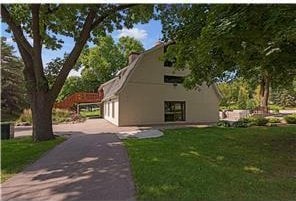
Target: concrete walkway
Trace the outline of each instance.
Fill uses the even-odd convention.
[[[11,178],[2,184],[2,200],[104,200],[134,200],[135,190],[132,178],[127,152],[119,138],[114,133],[122,131],[131,131],[137,128],[131,127],[119,128],[101,119],[93,119],[80,124],[63,124],[54,126],[55,134],[61,135],[70,134],[70,138],[47,153],[40,159],[20,173]],[[31,131],[30,127],[16,128],[16,136],[30,135]]]
[[[103,119],[89,119],[84,122],[78,123],[72,124],[74,123],[69,123],[53,125],[53,127],[54,133],[58,135],[63,134],[72,135],[70,134],[75,134],[78,132],[80,132],[84,134],[88,134],[109,133],[113,133],[129,131],[133,131],[139,129],[139,128],[135,126],[133,127],[118,127]],[[15,127],[15,137],[30,135],[32,135],[32,126],[19,126]]]

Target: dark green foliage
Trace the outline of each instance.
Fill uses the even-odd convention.
[[[127,147],[130,160],[137,193],[137,200],[174,201],[255,201],[281,200],[284,201],[295,200],[295,191],[296,185],[294,175],[296,170],[295,149],[296,126],[288,126],[286,127],[255,127],[242,129],[236,128],[220,128],[216,127],[208,128],[202,128],[170,129],[164,131],[164,136],[158,138],[141,140],[131,139],[124,141],[125,146]]]
[[[118,43],[117,45],[120,51],[123,55],[125,59],[125,65],[129,64],[128,63],[128,57],[132,52],[136,52],[140,53],[144,51],[144,49],[143,44],[139,41],[131,37],[127,36],[120,38]]]
[[[221,121],[217,122],[217,126],[220,127],[231,127],[231,125],[228,121],[220,120]]]
[[[46,68],[44,70],[45,75],[48,81],[49,86],[50,86],[51,88],[54,83],[61,69],[64,62],[64,59],[60,58],[57,58],[47,64]]]
[[[249,122],[248,122],[244,120],[241,119],[237,121],[232,124],[232,127],[239,128],[245,128],[250,126]]]
[[[252,109],[257,106],[258,106],[258,104],[255,99],[254,101],[255,95],[255,91],[245,80],[241,79],[236,79],[230,82],[222,82],[218,84],[218,87],[223,96],[221,102],[220,101],[220,106],[228,108],[234,106],[235,106],[239,109]]]
[[[281,86],[272,90],[271,95],[271,100],[273,103],[283,107],[296,107],[296,81],[295,79],[292,86]]]
[[[88,49],[82,54],[80,59],[82,64],[84,68],[82,72],[82,78],[85,83],[86,90],[92,90],[97,89],[100,84],[105,82],[111,79],[118,70],[125,66],[125,60],[123,55],[118,48],[115,43],[111,36],[101,37],[97,38],[97,44],[95,47]]]
[[[296,114],[292,114],[294,115],[288,115],[284,117],[285,121],[289,124],[296,124]]]
[[[264,126],[268,123],[268,119],[265,118],[261,116],[251,116],[253,117],[243,118],[238,121],[241,122],[247,125],[248,126]]]
[[[81,77],[76,76],[72,76],[67,78],[63,87],[57,99],[59,101],[63,100],[63,99],[72,94],[76,92],[81,92],[86,91],[84,85],[84,83]],[[92,83],[95,85],[96,85],[96,83]]]
[[[1,38],[1,121],[13,121],[18,118],[22,111],[27,105],[27,98],[25,94],[26,90],[25,91],[24,80],[22,73],[24,66],[20,59],[14,56],[14,52],[13,47],[7,44],[5,38]]]
[[[218,5],[213,4],[201,5],[196,4],[194,5],[185,4],[177,5],[163,6],[160,16],[163,24],[163,32],[165,40],[172,40],[177,43],[168,49],[167,57],[176,57],[175,68],[188,68],[192,71],[185,81],[185,86],[192,88],[205,82],[209,84],[216,82],[228,81],[236,77],[242,77],[254,86],[261,85],[262,93],[260,93],[262,101],[259,103],[266,109],[268,102],[268,94],[269,86],[290,85],[295,77],[295,71],[296,61],[295,57],[296,47],[296,24],[295,22],[296,10],[294,5],[269,5],[247,4]]]
[[[252,122],[254,122],[254,125],[259,126],[266,126],[267,122],[268,124],[268,119],[267,119],[263,117],[254,117],[253,119],[252,117]]]
[[[283,107],[276,105],[270,105],[269,108],[271,110],[275,113],[279,113],[279,110],[285,109]]]

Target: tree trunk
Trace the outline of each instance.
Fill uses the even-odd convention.
[[[262,79],[265,79],[261,81],[260,86],[260,105],[263,111],[263,113],[268,113],[268,106],[269,92],[270,82],[270,78],[267,76]]]
[[[53,105],[50,100],[48,93],[44,92],[37,92],[32,95],[31,104],[32,113],[33,127],[33,139],[36,141],[40,141],[49,140],[54,138],[52,126],[52,109]]]

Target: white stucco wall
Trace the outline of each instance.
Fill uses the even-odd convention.
[[[119,120],[119,103],[118,98],[113,98],[115,99],[108,100],[104,102],[104,113],[103,117],[108,121],[116,125],[120,125],[118,124]]]
[[[219,99],[213,87],[202,86],[200,91],[196,90],[187,90],[179,83],[176,87],[171,83],[164,83],[164,75],[180,75],[184,76],[188,72],[175,72],[174,68],[163,67],[163,61],[159,60],[163,52],[161,48],[147,54],[139,61],[139,65],[132,74],[128,82],[119,95],[119,126],[132,125],[159,124],[168,123],[164,121],[164,101],[186,101],[186,123],[205,123],[218,121],[219,117],[219,113],[218,109]]]

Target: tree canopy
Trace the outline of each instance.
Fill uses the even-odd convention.
[[[284,85],[291,84],[296,74],[296,59],[295,55],[296,49],[296,25],[295,21],[296,11],[294,5],[174,5],[172,6],[164,6],[160,15],[163,25],[163,29],[164,39],[174,41],[176,44],[170,47],[166,56],[176,58],[175,66],[178,68],[190,68],[191,72],[190,76],[185,81],[186,86],[191,87],[195,87],[203,82],[207,82],[209,84],[229,78],[242,77],[246,80],[254,85],[261,84],[261,106],[267,107],[270,85]]]
[[[123,55],[125,60],[125,65],[127,65],[128,61],[128,56],[133,52],[143,52],[144,50],[143,44],[139,41],[132,37],[126,36],[125,37],[121,37],[119,40],[118,47],[120,51]]]
[[[144,51],[143,44],[139,41],[131,37],[121,37],[118,43],[115,43],[111,36],[98,37],[95,47],[90,48],[86,49],[82,54],[80,58],[80,62],[83,69],[81,75],[81,79],[83,83],[83,91],[87,91],[91,92],[96,91],[99,85],[113,78],[117,71],[126,66],[128,62],[128,55],[132,52],[140,52]]]
[[[81,61],[83,68],[82,75],[83,79],[87,79],[93,81],[90,86],[97,88],[99,84],[107,81],[112,78],[115,72],[121,68],[125,66],[125,61],[124,57],[119,50],[111,36],[104,36],[97,39],[98,43],[94,47],[87,50],[81,57]]]

